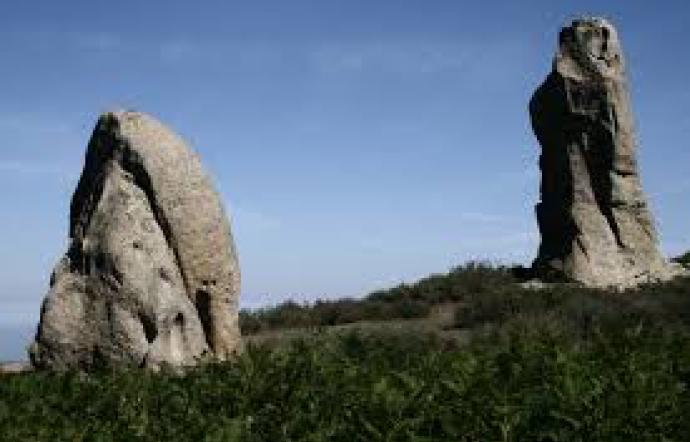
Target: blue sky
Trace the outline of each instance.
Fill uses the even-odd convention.
[[[98,114],[116,107],[152,113],[180,133],[198,151],[223,196],[231,216],[243,272],[243,306],[267,305],[289,297],[300,299],[356,295],[449,268],[472,258],[528,263],[539,243],[532,209],[538,198],[538,146],[529,126],[527,102],[550,68],[559,26],[579,14],[604,15],[618,26],[630,68],[631,90],[638,131],[643,183],[655,213],[665,253],[675,254],[690,248],[689,214],[690,114],[689,62],[686,45],[690,6],[680,1],[666,3],[581,1],[464,2],[456,1],[266,1],[144,2],[124,0],[103,5],[92,2],[7,2],[0,7],[0,48],[5,60],[0,69],[0,321],[0,334],[0,358],[16,357],[36,321],[51,268],[65,249],[69,200],[82,166],[83,152]]]

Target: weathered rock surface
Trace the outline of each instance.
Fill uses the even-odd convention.
[[[72,368],[89,369],[99,366],[136,366],[156,368],[162,365],[181,366],[192,365],[205,355],[224,359],[237,350],[240,343],[238,323],[239,267],[229,225],[221,203],[198,159],[176,135],[150,116],[133,112],[105,113],[99,120],[89,143],[84,169],[71,203],[69,250],[53,271],[50,290],[44,302],[36,338],[30,349],[31,362],[37,367],[60,369]]]
[[[0,362],[0,374],[14,374],[25,373],[31,371],[32,367],[28,362]]]
[[[604,19],[578,19],[560,31],[558,49],[550,75],[534,94],[529,107],[533,129],[542,147],[540,166],[542,175],[541,198],[536,210],[542,241],[533,268],[541,277],[558,277],[581,282],[587,285],[629,287],[645,282],[668,279],[676,272],[660,254],[654,222],[641,187],[636,157],[636,144],[623,55],[616,29]]]

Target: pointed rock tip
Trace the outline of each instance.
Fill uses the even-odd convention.
[[[573,19],[568,27],[589,26],[615,28],[615,26],[606,18],[598,16],[591,16],[583,15]]]
[[[147,113],[130,109],[115,108],[104,112],[99,116],[98,121],[100,123],[107,123],[127,121],[145,120],[158,122],[158,119]]]

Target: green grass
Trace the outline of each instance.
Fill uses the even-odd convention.
[[[505,330],[505,334],[481,337],[465,348],[454,348],[432,336],[346,334],[335,337],[313,336],[279,348],[250,347],[235,363],[206,366],[181,376],[138,372],[54,375],[41,373],[0,377],[0,441],[235,441],[554,441],[684,441],[690,433],[690,397],[686,388],[690,375],[690,341],[685,333],[643,327],[623,328],[598,334],[585,343],[553,330]]]
[[[397,318],[398,328],[371,327],[362,329],[328,328],[311,321],[296,337],[273,344],[249,344],[237,361],[203,366],[181,375],[173,373],[119,372],[0,375],[0,441],[541,441],[687,441],[690,430],[690,279],[680,279],[667,284],[617,294],[562,285],[539,291],[520,288],[506,269],[472,265],[410,285],[372,294],[364,302],[397,302],[401,300],[420,300],[429,306],[452,305],[455,310],[446,329],[424,332],[404,325],[415,321]],[[275,321],[271,333],[279,332],[280,326],[293,327],[295,323]],[[462,330],[468,335],[462,341],[446,333]]]

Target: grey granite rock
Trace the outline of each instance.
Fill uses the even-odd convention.
[[[221,203],[198,159],[176,135],[150,116],[133,112],[111,112],[100,117],[89,144],[84,169],[71,203],[69,250],[52,273],[50,290],[43,304],[38,332],[30,350],[31,361],[36,367],[60,369],[77,368],[89,370],[97,366],[136,366],[156,368],[163,365],[180,366],[192,365],[206,355],[225,359],[238,349],[240,342],[238,322],[239,266],[229,225]]]
[[[554,277],[577,281],[592,286],[610,286],[627,287],[670,278],[678,271],[661,256],[654,224],[640,181],[637,163],[635,134],[623,55],[616,29],[608,21],[598,18],[576,20],[561,30],[552,72],[534,94],[529,107],[533,129],[542,147],[540,166],[542,175],[541,200],[536,208],[542,243],[532,269],[543,278]]]

